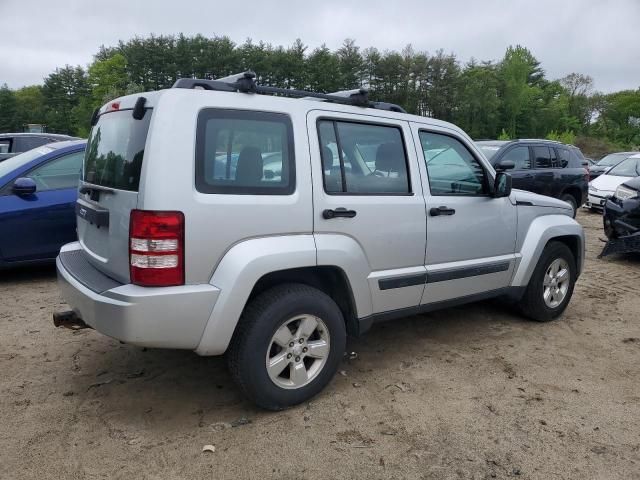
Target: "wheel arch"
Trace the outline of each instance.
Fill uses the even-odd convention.
[[[279,236],[250,239],[236,244],[223,257],[212,276],[210,283],[220,289],[220,293],[207,322],[195,353],[202,355],[219,355],[226,351],[241,315],[248,301],[267,289],[280,283],[302,283],[319,289],[333,298],[341,310],[346,321],[347,331],[351,334],[357,334],[357,318],[371,314],[371,296],[366,280],[368,263],[361,248],[342,250],[340,245],[332,247],[343,252],[343,258],[334,258],[337,262],[325,262],[319,266],[321,259],[330,259],[332,255],[322,255],[313,235],[301,235]]]
[[[526,233],[520,252],[521,257],[512,279],[512,286],[526,287],[546,245],[552,241],[558,241],[566,244],[571,250],[576,261],[577,271],[577,277],[581,273],[584,260],[584,233],[582,227],[573,219],[565,215],[546,215],[534,219]]]

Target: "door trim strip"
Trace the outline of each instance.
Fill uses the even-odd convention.
[[[441,271],[429,272],[427,274],[427,283],[434,283],[459,279],[470,277],[490,274],[502,272],[509,270],[512,261],[506,261],[496,262],[480,266],[460,267]]]

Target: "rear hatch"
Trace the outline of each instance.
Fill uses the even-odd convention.
[[[149,107],[144,110],[144,115],[140,120],[133,117],[133,106],[137,98],[126,97],[119,101],[115,101],[102,108],[96,124],[92,128],[88,141],[85,157],[80,192],[76,207],[78,238],[90,262],[103,273],[123,283],[129,283],[129,230],[130,212],[137,207],[141,170],[152,111]]]

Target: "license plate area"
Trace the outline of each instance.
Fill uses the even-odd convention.
[[[91,207],[84,203],[76,202],[75,211],[76,215],[89,223],[89,224],[94,225],[98,228],[109,226],[109,210],[107,209],[96,207]]]

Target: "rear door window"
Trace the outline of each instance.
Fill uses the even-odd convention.
[[[99,118],[97,124],[92,128],[87,147],[83,175],[83,181],[96,185],[118,189],[132,191],[138,190],[146,140],[152,111],[147,111],[142,120],[137,120],[132,117],[132,110],[121,110],[102,114]]]
[[[552,162],[549,147],[545,146],[534,146],[533,149],[535,161],[535,168],[540,169],[552,168]]]
[[[344,121],[322,120],[318,122],[318,129],[323,167],[325,191],[334,194],[357,195],[389,195],[410,193],[409,180],[407,169],[407,160],[401,130],[397,127]]]
[[[292,124],[288,115],[276,113],[207,109],[200,112],[198,119],[196,147],[196,189],[203,193],[252,194],[291,194],[295,188],[295,166]]]

